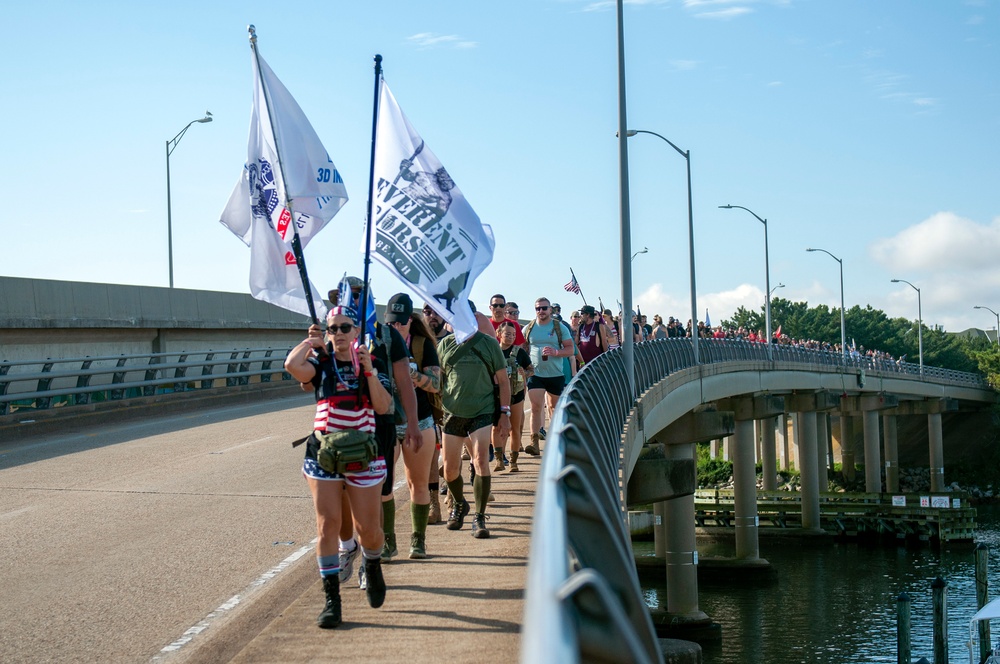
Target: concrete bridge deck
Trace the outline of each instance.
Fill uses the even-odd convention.
[[[408,492],[404,486],[396,491],[397,509],[396,529],[401,555],[383,568],[388,590],[385,604],[380,609],[371,609],[357,583],[357,573],[341,590],[344,623],[333,631],[316,628],[315,619],[322,607],[323,592],[312,554],[297,563],[292,575],[306,578],[305,583],[288,580],[294,591],[283,593],[213,631],[208,630],[173,655],[162,653],[155,661],[174,662],[293,663],[327,661],[334,657],[357,656],[369,661],[420,663],[427,662],[519,661],[520,657],[520,629],[535,487],[540,459],[519,460],[520,473],[494,473],[493,487],[497,500],[488,506],[490,539],[480,541],[471,537],[470,520],[461,531],[449,531],[443,523],[428,526],[428,560],[414,561],[406,559],[410,522]]]

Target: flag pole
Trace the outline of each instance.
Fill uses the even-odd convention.
[[[293,201],[287,197],[287,187],[285,191],[287,209],[291,218],[290,223],[293,232],[292,249],[305,294],[310,316],[314,324],[321,325],[316,312],[301,243],[294,218]],[[276,136],[271,108],[270,98],[261,70],[259,56],[257,49],[257,37],[255,31],[255,26],[251,24],[247,27],[252,51],[255,59],[257,75],[263,92],[268,115],[268,121],[275,147],[283,188],[287,182],[284,172],[284,164],[281,154],[280,146]]]
[[[582,292],[582,288],[580,288],[579,281],[576,279],[575,274],[571,266],[571,275],[574,281],[576,282],[577,286],[580,290],[580,294],[583,300],[585,306],[586,304],[587,306],[587,302],[585,297]]]
[[[359,343],[363,344],[365,340],[366,329],[368,293],[370,289],[369,282],[369,273],[371,261],[371,246],[373,219],[373,203],[372,199],[374,188],[376,144],[379,110],[380,87],[382,72],[382,57],[379,53],[374,58],[375,83],[374,88],[372,135],[370,161],[370,172],[365,226],[366,230],[363,279],[359,317],[361,328],[359,339]]]

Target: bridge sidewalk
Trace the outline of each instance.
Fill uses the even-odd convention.
[[[333,630],[321,630],[314,625],[324,597],[314,560],[308,560],[317,581],[289,605],[230,661],[241,663],[328,661],[333,654],[359,654],[369,661],[425,662],[504,661],[518,661],[520,649],[520,628],[534,498],[540,458],[519,458],[520,473],[493,473],[493,491],[497,500],[488,506],[490,538],[482,541],[471,537],[471,518],[460,531],[447,531],[444,522],[427,527],[428,560],[407,560],[411,528],[408,494],[405,485],[396,492],[397,510],[396,527],[400,556],[383,567],[388,589],[385,604],[379,609],[371,609],[357,583],[357,574],[341,588],[344,624]],[[468,462],[462,462],[467,481]]]

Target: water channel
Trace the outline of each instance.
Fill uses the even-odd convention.
[[[704,581],[699,584],[699,606],[714,621],[722,625],[723,643],[703,646],[704,664],[805,663],[826,664],[896,662],[896,599],[902,591],[911,595],[912,662],[924,657],[933,662],[931,582],[940,575],[947,583],[949,662],[968,663],[969,620],[976,611],[973,546],[966,544],[941,548],[925,543],[862,542],[846,540],[832,541],[829,546],[796,546],[794,539],[760,536],[761,556],[767,559],[777,572],[778,582],[745,586]],[[977,541],[989,545],[989,600],[1000,595],[1000,505],[979,506]],[[667,595],[644,580],[647,605],[665,608]],[[698,545],[701,557],[733,555],[724,545]],[[652,542],[635,542],[636,555],[652,555]],[[1000,638],[1000,621],[993,628],[994,645]]]

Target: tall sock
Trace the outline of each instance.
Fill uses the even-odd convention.
[[[454,500],[459,504],[465,501],[464,494],[464,480],[460,474],[455,480],[447,481],[448,488]]]
[[[474,484],[474,491],[476,510],[476,514],[484,514],[491,489],[491,476],[487,476],[477,475]]]
[[[430,506],[429,504],[421,504],[411,503],[411,521],[413,533],[425,535],[427,525]]]
[[[317,556],[317,560],[321,577],[338,577],[340,569],[339,560],[339,555],[329,555],[327,556]]]
[[[438,492],[439,492],[439,482],[433,482],[428,484],[429,491],[430,491],[432,495]]]
[[[340,551],[352,551],[359,545],[354,537],[352,537],[348,540],[340,540],[339,547]]]
[[[394,497],[389,500],[382,502],[383,522],[383,530],[386,535],[391,535],[395,534],[395,515],[396,511]]]
[[[381,555],[382,551],[381,547],[373,551],[362,547],[362,555],[365,560],[381,560]]]

